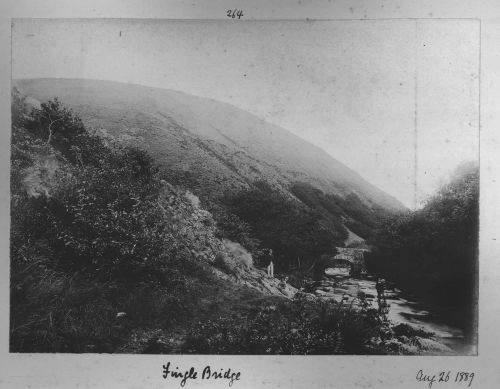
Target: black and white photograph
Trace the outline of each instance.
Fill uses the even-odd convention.
[[[106,354],[474,356],[478,354],[479,209],[480,23],[475,19],[295,20],[266,21],[242,20],[245,11],[235,10],[228,20],[78,19],[13,19],[11,27],[10,282],[9,353],[102,353]]]

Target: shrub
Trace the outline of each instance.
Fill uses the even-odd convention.
[[[76,273],[72,275],[65,272],[52,270],[47,260],[41,260],[19,267],[12,271],[11,288],[10,352],[115,352],[124,342],[132,330],[141,326],[161,328],[171,326],[180,320],[184,320],[190,316],[190,308],[199,296],[199,284],[195,287],[184,282],[175,288],[155,287],[145,282],[127,283],[116,281],[101,281]],[[125,312],[125,317],[118,317],[117,312]]]
[[[253,267],[253,262],[252,255],[247,251],[239,244],[223,238],[223,242],[225,246],[232,255],[234,259],[237,266],[242,266],[248,268]]]
[[[107,147],[93,134],[86,130],[78,117],[56,100],[44,104],[30,115],[17,111],[12,136],[11,214],[11,351],[32,352],[113,352],[133,328],[143,325],[167,326],[188,315],[188,308],[199,294],[200,284],[210,282],[209,270],[196,260],[191,248],[197,245],[209,247],[212,230],[196,231],[193,216],[193,205],[182,192],[162,181],[151,157],[143,151],[133,148]],[[51,172],[43,171],[44,161],[53,161]],[[19,99],[15,110],[27,109]],[[123,311],[128,314],[118,321],[116,314]]]
[[[214,262],[215,266],[223,271],[228,274],[234,274],[235,272],[235,266],[234,261],[225,253],[221,252],[216,255]]]
[[[258,309],[256,313],[246,318],[243,322],[236,320],[232,317],[225,317],[218,320],[199,323],[191,328],[186,343],[186,352],[208,354],[343,354],[349,353],[360,354],[373,352],[373,347],[369,345],[369,340],[376,335],[380,325],[375,312],[367,310],[359,311],[345,307],[333,302],[326,302],[298,299],[273,304],[267,303]]]

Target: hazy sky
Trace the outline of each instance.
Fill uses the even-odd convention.
[[[134,83],[177,90],[226,102],[253,113],[268,121],[281,126],[317,145],[376,185],[412,207],[433,192],[441,181],[463,160],[478,160],[478,112],[479,24],[473,20],[416,20],[285,22],[219,21],[43,20],[16,20],[13,27],[12,74],[14,78],[58,77],[73,78],[90,78]]]

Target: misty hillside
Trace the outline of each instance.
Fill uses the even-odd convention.
[[[358,311],[333,301],[326,304],[307,292],[300,292],[290,281],[301,286],[311,272],[318,273],[322,266],[317,260],[321,255],[334,254],[342,231],[338,218],[323,216],[314,210],[321,205],[336,211],[323,193],[303,185],[294,189],[310,206],[289,197],[261,179],[249,188],[223,197],[228,222],[221,224],[185,186],[170,183],[152,156],[146,151],[106,140],[86,127],[79,116],[57,99],[44,102],[37,108],[14,88],[12,92],[10,273],[10,352],[16,352],[238,354],[337,354],[341,353],[392,352],[373,340],[383,329],[381,323],[373,323],[374,312],[365,307]],[[259,252],[269,252],[275,250],[276,274],[264,272]],[[250,251],[237,242],[244,234]],[[247,222],[252,224],[252,230],[246,230]],[[301,259],[295,267],[297,254]]]
[[[431,250],[429,265],[445,260],[446,268],[468,262],[447,261],[465,253],[472,241],[460,234],[473,218],[473,211],[462,218],[460,203],[474,204],[469,195],[475,191],[452,185],[441,193],[430,210],[431,224],[424,225],[422,242],[404,238],[408,224],[420,226],[420,213],[397,213],[398,202],[385,206],[391,199],[354,173],[305,141],[228,105],[171,92],[112,83],[46,80],[17,82],[12,91],[12,119],[10,189],[10,352],[84,352],[230,354],[388,354],[450,353],[450,349],[433,338],[435,334],[401,324],[394,326],[388,321],[386,300],[378,296],[378,310],[368,303],[364,292],[353,295],[360,303],[348,302],[343,291],[338,301],[325,295],[337,287],[336,281],[324,285],[325,270],[339,254],[357,248],[377,249],[405,247],[383,234],[384,221],[403,221],[402,237],[409,253],[399,251],[387,259],[414,258],[408,278],[422,271],[420,256],[412,257],[418,246]],[[447,252],[426,237],[426,233],[459,249]],[[351,265],[350,278],[363,277],[361,266]],[[385,273],[402,268],[395,262]],[[460,232],[445,239],[447,232]]]
[[[226,191],[238,191],[249,187],[255,180],[263,180],[286,193],[295,182],[307,183],[324,192],[342,197],[356,195],[368,209],[402,210],[404,206],[397,200],[366,181],[358,174],[330,156],[322,150],[282,128],[268,123],[249,113],[228,104],[175,91],[107,81],[67,79],[32,79],[15,81],[14,85],[34,103],[46,101],[57,97],[76,112],[87,126],[99,130],[101,134],[148,150],[172,177],[185,184],[201,196],[218,197]]]

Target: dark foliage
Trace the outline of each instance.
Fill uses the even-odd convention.
[[[232,241],[239,243],[255,256],[259,256],[260,251],[259,248],[261,244],[259,240],[254,236],[253,230],[249,223],[245,222],[238,216],[231,212],[223,206],[214,202],[209,202],[207,207],[217,222],[218,232],[218,237],[222,238],[226,238]]]
[[[13,97],[11,201],[11,350],[26,352],[48,351],[53,352],[113,352],[130,330],[141,325],[166,325],[187,315],[186,308],[198,294],[199,286],[209,277],[202,264],[195,261],[189,247],[180,235],[185,221],[178,213],[190,207],[189,202],[178,198],[161,180],[153,161],[145,152],[131,148],[107,147],[95,136],[84,128],[79,118],[56,100],[43,104],[40,110],[29,111],[21,98]],[[127,311],[126,319],[116,319],[118,311]]]
[[[476,286],[475,279],[477,266],[479,191],[479,174],[477,166],[468,163],[458,170],[449,184],[445,185],[421,210],[388,218],[377,232],[375,240],[378,248],[372,255],[366,256],[371,269],[394,280],[408,290],[420,295],[433,303],[457,308],[462,315],[457,320],[457,324],[465,325],[462,319],[473,316],[473,298]]]
[[[351,193],[344,197],[333,194],[325,194],[320,190],[306,183],[295,183],[289,190],[306,205],[320,213],[332,223],[335,224],[336,228],[347,238],[347,233],[341,222],[345,220],[345,225],[352,231],[364,239],[371,237],[376,226],[377,220],[388,212],[375,207],[371,207],[362,202],[360,198],[355,194]]]
[[[282,271],[287,271],[298,263],[298,258],[303,265],[309,265],[321,255],[335,252],[335,246],[340,245],[345,236],[345,232],[339,224],[334,222],[317,211],[312,209],[289,198],[263,181],[254,182],[253,188],[239,192],[235,195],[228,194],[221,200],[229,209],[252,228],[254,236],[260,241],[263,247],[273,249],[277,268]]]
[[[317,209],[339,217],[344,215],[344,211],[339,205],[333,196],[326,195],[320,190],[307,183],[294,183],[290,189],[293,194],[303,202],[308,205]]]
[[[365,309],[358,311],[333,302],[312,301],[303,299],[298,299],[291,301],[285,300],[275,304],[266,304],[241,323],[229,317],[198,324],[191,329],[186,344],[186,353],[215,354],[358,354],[385,353],[382,348],[375,350],[368,340],[379,335],[382,325],[375,310]]]

